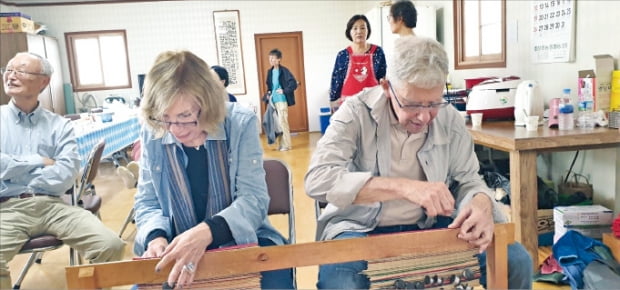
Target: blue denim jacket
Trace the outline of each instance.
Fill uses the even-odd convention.
[[[209,132],[208,140],[228,140],[229,173],[231,192],[233,200],[232,204],[217,214],[225,219],[231,231],[236,244],[258,243],[258,237],[270,239],[279,245],[284,243],[284,239],[270,224],[267,218],[268,205],[270,200],[267,190],[263,165],[263,151],[259,139],[257,117],[252,111],[235,103],[227,103],[227,114],[218,132]],[[168,185],[169,180],[162,179],[162,161],[164,157],[164,144],[170,144],[174,143],[178,146],[182,146],[169,131],[161,138],[154,137],[152,129],[145,125],[141,132],[142,148],[142,154],[140,160],[140,178],[135,198],[136,222],[138,230],[135,240],[134,251],[136,255],[142,255],[146,248],[145,241],[149,233],[157,229],[164,230],[169,241],[173,239],[173,228],[170,201],[172,197]],[[184,163],[187,164],[187,158],[184,154]]]

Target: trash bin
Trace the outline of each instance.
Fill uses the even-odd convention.
[[[331,109],[328,107],[322,107],[321,109],[320,107],[320,111],[319,118],[320,116],[321,133],[324,134],[329,124],[330,119],[331,115]]]

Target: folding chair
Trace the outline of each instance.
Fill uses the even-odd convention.
[[[321,202],[317,200],[315,200],[315,217],[317,221],[320,215],[321,215],[322,211],[327,205],[327,203],[325,202]]]
[[[296,243],[294,204],[293,201],[293,196],[292,177],[290,169],[285,162],[277,159],[264,159],[263,166],[266,174],[265,177],[267,185],[267,189],[271,199],[269,204],[268,215],[279,214],[287,214],[288,216],[289,230],[288,237],[290,245]],[[296,269],[293,267],[293,282],[296,289]]]
[[[79,190],[76,192],[74,187],[66,192],[62,197],[66,204],[80,206],[98,216],[100,216],[99,211],[102,201],[100,196],[95,195],[94,185],[92,183],[97,174],[98,168],[105,146],[105,141],[103,138],[90,152],[88,161],[82,173],[79,185]],[[56,249],[62,246],[64,243],[53,235],[47,234],[40,236],[31,238],[22,248],[18,254],[25,254],[30,253],[31,255],[27,262],[22,269],[13,287],[15,289],[19,289],[28,271],[35,262],[40,264],[44,252]],[[70,248],[70,266],[81,264],[79,254],[72,248]]]

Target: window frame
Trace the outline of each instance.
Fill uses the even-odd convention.
[[[102,30],[98,31],[92,31],[70,32],[65,33],[65,41],[67,52],[67,56],[71,81],[73,87],[73,91],[78,92],[101,90],[121,89],[132,88],[132,81],[130,72],[129,57],[126,30]],[[122,85],[106,85],[104,78],[104,83],[92,85],[85,85],[80,83],[79,78],[79,73],[75,51],[74,47],[74,43],[76,40],[89,38],[99,38],[103,36],[122,36],[126,58],[126,75],[127,83]],[[103,70],[101,75],[104,75]]]
[[[480,2],[489,0],[453,0],[454,22],[454,44],[455,70],[464,69],[493,68],[506,68],[506,0],[498,0],[501,4],[501,52],[496,54],[482,54],[481,50],[483,37],[479,37],[478,42],[479,40],[478,46],[479,52],[477,56],[466,57],[465,54],[466,42],[465,35],[465,27],[464,23],[465,19],[465,15],[463,15],[464,7],[466,1],[474,1],[478,2],[478,8],[480,8]],[[479,35],[482,35],[480,25],[478,25]],[[480,24],[480,19],[478,19],[478,24]]]

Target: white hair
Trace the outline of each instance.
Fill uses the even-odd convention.
[[[434,39],[424,37],[412,36],[404,36],[395,40],[393,55],[387,68],[388,79],[397,86],[402,87],[403,82],[422,88],[432,88],[445,84],[448,71],[448,59],[447,54],[442,45]]]

